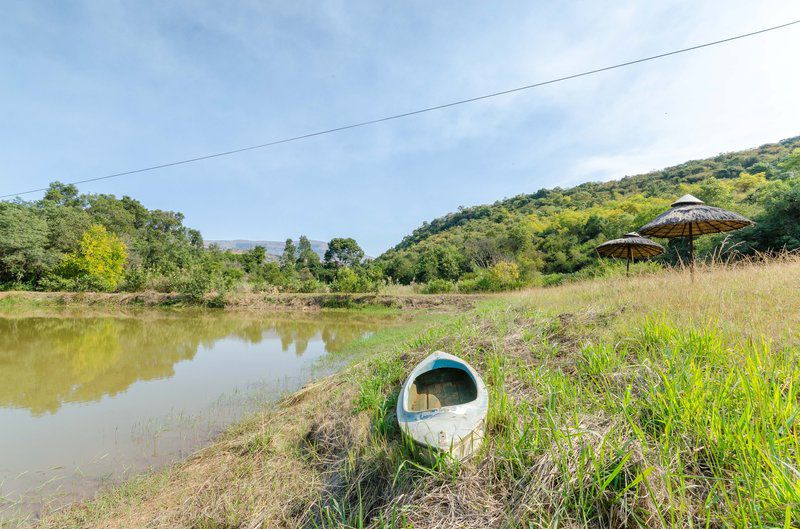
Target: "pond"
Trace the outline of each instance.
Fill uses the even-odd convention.
[[[0,314],[0,521],[32,514],[92,495],[101,486],[184,457],[198,449],[235,420],[331,369],[331,362],[320,361],[356,340],[395,322],[396,318],[361,315],[357,313],[277,314],[264,317],[199,311],[149,311],[109,315],[40,314],[23,316]]]

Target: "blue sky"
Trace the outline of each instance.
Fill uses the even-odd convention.
[[[0,195],[45,186],[52,180],[76,180],[268,141],[478,95],[733,35],[800,18],[797,1],[545,2],[117,2],[4,1],[0,33]],[[200,229],[207,239],[279,239],[306,234],[314,240],[353,235],[370,255],[378,255],[420,224],[464,205],[480,204],[548,187],[611,179],[800,134],[800,70],[796,66],[800,27],[795,27],[714,48],[425,115],[233,156],[80,186],[82,191],[131,195],[149,207],[184,211],[187,224]]]

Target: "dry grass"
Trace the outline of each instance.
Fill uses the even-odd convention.
[[[207,294],[202,304],[198,303],[181,294],[149,291],[129,293],[0,291],[0,307],[19,308],[27,309],[60,307],[84,309],[159,307],[198,307],[204,304],[210,307],[243,312],[284,311],[314,311],[333,308],[372,308],[446,310],[467,310],[490,296],[477,294],[457,294],[433,295],[416,293],[411,287],[394,286],[390,288],[390,292],[345,294],[321,293],[232,293],[220,298],[215,294]]]
[[[722,266],[717,265],[699,266],[692,281],[688,271],[679,269],[629,278],[619,277],[611,279],[569,284],[556,288],[543,288],[531,289],[515,294],[516,302],[560,313],[623,310],[633,313],[620,320],[626,324],[638,324],[645,318],[660,314],[680,325],[704,325],[710,322],[743,337],[767,337],[775,339],[796,341],[800,330],[800,290],[798,286],[798,269],[800,265],[800,256],[788,254],[770,262],[748,261]]]
[[[184,527],[197,528],[348,527],[796,527],[800,523],[800,354],[796,338],[800,320],[800,261],[788,257],[778,262],[702,270],[693,284],[687,275],[675,272],[530,290],[490,301],[462,315],[403,334],[376,335],[362,347],[375,353],[345,372],[323,380],[286,399],[276,410],[268,411],[232,429],[223,438],[185,463],[110,491],[91,502],[43,518],[42,528]],[[421,462],[397,432],[394,411],[399,385],[411,366],[436,348],[466,357],[483,375],[491,392],[486,445],[475,459],[460,465],[444,457],[432,464]]]

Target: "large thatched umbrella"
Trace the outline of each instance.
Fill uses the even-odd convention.
[[[621,238],[608,241],[603,243],[596,247],[596,250],[599,255],[606,257],[627,258],[626,271],[626,275],[629,275],[629,270],[631,261],[637,259],[654,257],[664,252],[663,246],[634,232],[629,232]]]
[[[687,194],[671,204],[671,209],[660,215],[655,219],[638,230],[642,234],[655,237],[665,238],[688,237],[690,250],[690,270],[693,275],[694,269],[694,253],[693,238],[700,235],[731,231],[755,224],[741,215],[721,208],[709,206],[694,196]]]

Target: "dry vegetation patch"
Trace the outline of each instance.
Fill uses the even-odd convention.
[[[32,307],[64,307],[100,309],[105,308],[170,307],[194,307],[206,305],[210,307],[242,312],[281,311],[318,311],[323,309],[344,308],[380,307],[404,310],[423,310],[447,312],[470,309],[491,296],[475,294],[393,294],[371,293],[344,294],[322,293],[259,293],[237,292],[220,296],[214,293],[208,294],[199,302],[179,293],[166,293],[153,291],[105,293],[101,292],[66,292],[0,291],[0,301],[10,304],[17,303]]]

